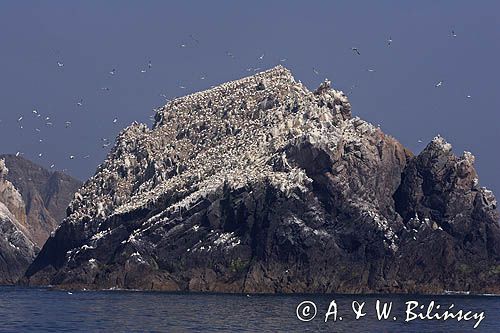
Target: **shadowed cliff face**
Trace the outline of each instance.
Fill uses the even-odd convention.
[[[499,292],[500,233],[495,200],[491,192],[479,186],[471,154],[459,158],[452,154],[450,145],[437,136],[420,155],[414,156],[398,142],[367,122],[351,116],[351,107],[344,93],[333,90],[327,81],[312,93],[294,80],[289,71],[279,66],[268,71],[175,100],[158,110],[154,129],[135,123],[121,133],[114,148],[95,174],[77,193],[68,208],[68,216],[46,244],[26,273],[25,282],[32,285],[50,284],[70,288],[138,288],[143,289],[238,292],[439,292],[446,290],[471,290],[475,292]]]
[[[0,284],[10,284],[16,282],[23,274],[49,235],[58,225],[65,215],[65,209],[74,193],[81,183],[59,172],[52,173],[22,158],[10,155],[0,155]]]

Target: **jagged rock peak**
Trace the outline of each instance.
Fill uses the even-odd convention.
[[[7,178],[9,170],[5,163],[5,159],[0,159],[0,203],[4,204],[21,224],[26,224],[25,206],[22,199],[21,195],[15,187]]]
[[[8,174],[8,170],[9,171],[5,164],[5,160],[4,159],[0,159],[0,181],[4,179]]]
[[[445,140],[441,135],[437,135],[437,136],[433,138],[431,142],[428,145],[425,150],[432,150],[447,153],[451,153],[452,149],[452,145]]]
[[[318,95],[323,93],[331,89],[331,81],[327,79],[325,79],[325,81],[321,83],[319,87],[313,92]]]
[[[273,108],[274,99],[278,99],[294,90],[297,92],[297,98],[301,93],[306,95],[310,94],[306,87],[299,82],[297,83],[289,70],[279,64],[275,67],[263,72],[237,80],[228,82],[207,90],[199,92],[175,99],[165,105],[157,110],[156,119],[154,127],[161,126],[167,121],[186,110],[194,110],[199,113],[209,110],[218,111],[218,108],[236,106],[242,111],[251,108],[252,104],[257,104],[265,110]],[[344,104],[349,110],[343,110],[350,116],[350,108],[347,98],[342,92],[331,89],[329,81],[326,81],[315,91],[324,93],[330,91],[333,98],[330,102],[337,100],[337,105]],[[267,96],[273,98],[262,99]]]
[[[454,168],[460,178],[464,178],[469,174],[472,178],[476,186],[478,181],[476,172],[474,168],[475,156],[471,153],[467,151],[463,152],[462,156],[459,157],[453,154],[453,146],[445,140],[441,135],[437,135],[427,146],[421,153],[418,158],[422,163],[428,164],[429,169],[441,168],[447,164],[456,166]]]

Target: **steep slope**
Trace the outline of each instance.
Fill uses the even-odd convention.
[[[25,235],[26,229],[6,207],[3,203],[0,202],[0,284],[13,284],[23,275],[26,269],[35,257],[35,246]]]
[[[52,173],[22,158],[9,155],[0,155],[0,284],[11,284],[16,282],[23,274],[49,235],[54,230],[65,215],[64,209],[81,183],[59,172]]]
[[[27,224],[25,210],[25,206],[20,193],[17,190],[6,178],[9,171],[5,165],[4,160],[0,159],[0,284],[12,284],[22,275],[35,256],[35,246],[27,237],[28,232],[26,228]]]
[[[66,216],[66,209],[73,196],[76,191],[83,183],[59,171],[51,172],[36,164],[26,159],[12,155],[0,155],[0,159],[4,160],[9,172],[6,179],[9,180],[20,193],[25,206],[25,216],[24,221],[29,221],[26,225],[28,232],[28,236],[40,249],[52,231],[53,231]]]
[[[26,273],[26,283],[34,285],[50,284],[71,288],[133,288],[167,290],[243,292],[439,292],[445,289],[500,292],[500,233],[495,200],[491,192],[479,187],[470,153],[458,158],[451,153],[451,147],[440,137],[435,138],[421,154],[415,157],[394,139],[363,120],[351,117],[351,107],[345,95],[325,82],[313,93],[295,80],[287,69],[279,66],[268,71],[175,100],[158,110],[154,128],[135,123],[122,132],[107,159],[78,192],[68,208],[68,216],[46,244]]]

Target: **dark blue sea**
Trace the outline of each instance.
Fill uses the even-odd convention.
[[[120,291],[75,291],[71,292],[34,288],[0,287],[0,331],[5,332],[198,332],[410,332],[500,332],[500,296],[458,296],[369,295],[251,295],[172,293]],[[424,315],[433,300],[432,315],[439,304],[437,312],[462,310],[462,314],[469,313],[459,321],[455,319],[415,319],[406,321],[408,315],[412,318],[423,305],[425,309],[421,310]],[[376,309],[378,299],[380,310],[385,305],[387,310],[391,303],[392,307],[386,319],[378,319]],[[353,303],[360,316],[356,321],[353,309]],[[473,328],[482,312],[483,317],[477,328]],[[408,304],[415,309],[406,313]],[[325,319],[329,306],[332,313]],[[301,307],[297,311],[297,306],[302,303]]]

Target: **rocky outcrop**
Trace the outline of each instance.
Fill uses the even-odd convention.
[[[23,275],[26,269],[35,257],[35,246],[26,236],[27,232],[23,224],[19,222],[4,204],[0,201],[0,284],[13,284]]]
[[[0,284],[12,284],[22,275],[35,256],[35,246],[27,237],[25,206],[20,194],[14,186],[6,178],[10,170],[5,165],[4,160],[0,159]]]
[[[25,216],[21,219],[25,224],[28,231],[28,237],[40,248],[42,247],[49,235],[59,224],[66,216],[66,209],[73,196],[76,191],[83,183],[76,179],[59,171],[51,172],[38,165],[24,158],[12,155],[0,155],[0,159],[4,160],[9,172],[6,178],[18,191],[21,194],[24,205],[21,210]]]
[[[80,183],[70,177],[58,172],[51,173],[22,158],[10,155],[0,155],[0,284],[11,284],[16,282],[23,274],[49,235],[54,230],[65,215],[64,208],[69,202]]]
[[[25,282],[31,285],[53,285],[65,288],[123,288],[169,290],[240,292],[440,292],[446,290],[467,290],[475,292],[500,292],[500,233],[495,200],[491,192],[479,186],[471,154],[458,158],[451,153],[451,146],[437,136],[420,155],[414,156],[397,141],[370,124],[351,115],[351,106],[343,92],[332,89],[327,81],[313,92],[294,80],[289,71],[279,66],[268,71],[172,101],[157,111],[154,128],[135,123],[121,133],[107,159],[77,193],[67,209],[68,216],[46,244],[26,273]]]

